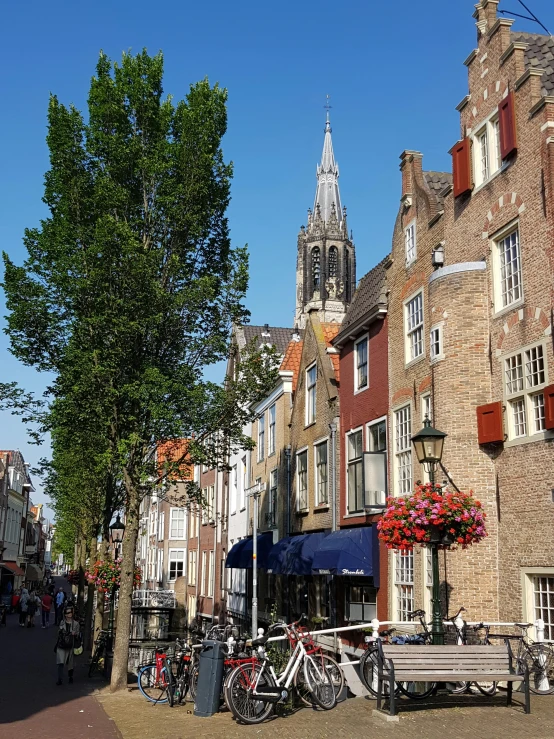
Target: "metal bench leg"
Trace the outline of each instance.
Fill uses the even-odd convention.
[[[376,706],[377,710],[381,710],[382,704],[382,697],[383,681],[382,676],[378,676],[377,695],[377,702]]]
[[[511,706],[512,704],[512,700],[513,684],[512,680],[507,683],[507,706]]]
[[[390,700],[389,705],[389,712],[391,716],[396,716],[396,705],[395,686],[395,682],[391,678],[389,681],[389,696]]]

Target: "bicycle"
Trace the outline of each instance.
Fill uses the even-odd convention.
[[[108,642],[108,632],[104,630],[100,630],[94,644],[94,648],[90,663],[89,662],[88,677],[90,678],[96,671],[100,671],[102,669]],[[102,668],[99,666],[102,661]]]
[[[151,664],[145,665],[140,668],[137,677],[137,683],[140,691],[148,701],[155,703],[165,703],[169,702],[169,693],[171,681],[171,668],[167,661],[167,654],[165,649],[158,647],[155,651],[155,662]]]
[[[276,704],[285,702],[288,698],[293,680],[296,684],[299,669],[303,669],[304,679],[312,694],[314,703],[326,710],[332,709],[336,704],[336,697],[331,677],[325,667],[318,664],[314,657],[306,652],[303,637],[297,629],[304,616],[298,621],[288,625],[281,622],[271,625],[268,630],[267,634],[252,641],[252,646],[258,650],[258,658],[248,664],[237,666],[230,675],[226,687],[226,700],[233,714],[238,721],[245,724],[258,724],[267,719],[273,712]],[[269,637],[269,633],[281,628],[291,643],[296,643],[283,672],[278,677],[264,649]]]
[[[454,629],[454,634],[457,645],[467,645],[468,641],[468,633],[472,631],[476,633],[487,627],[482,623],[476,625],[470,626],[461,618],[461,615],[466,609],[462,606],[454,617],[447,617],[446,620],[452,622]],[[496,681],[487,682],[469,681],[459,681],[452,684],[450,691],[454,694],[462,694],[470,691],[473,684],[484,696],[494,696],[497,691],[497,685]],[[482,644],[488,644],[486,637],[480,640]]]
[[[481,627],[487,628],[485,643],[491,644],[490,639],[517,640],[519,644],[515,657],[518,667],[522,670],[525,663],[529,670],[529,685],[531,692],[540,695],[546,695],[554,693],[554,648],[549,644],[532,640],[527,633],[532,624],[528,623],[515,623],[514,625],[521,630],[521,635],[505,634],[490,634],[490,626],[481,623]]]

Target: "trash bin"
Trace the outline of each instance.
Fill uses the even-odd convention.
[[[194,715],[202,717],[210,717],[219,711],[222,685],[226,644],[215,640],[203,640],[199,658],[199,671],[196,697],[194,711]]]

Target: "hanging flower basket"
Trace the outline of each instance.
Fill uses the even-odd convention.
[[[96,561],[89,570],[85,571],[85,577],[88,583],[94,585],[100,592],[108,592],[119,587],[120,583],[121,565],[121,559],[114,560],[110,559]],[[140,587],[141,581],[141,573],[140,568],[135,567],[134,578],[134,588]]]
[[[461,547],[463,550],[472,544],[480,542],[487,534],[485,526],[486,515],[480,502],[473,497],[472,493],[452,492],[443,491],[442,486],[430,484],[418,485],[413,495],[406,498],[387,498],[387,506],[381,519],[378,523],[379,537],[390,549],[411,550],[416,545],[427,545],[432,544],[445,549]]]
[[[79,571],[80,570],[76,569],[74,570],[70,570],[67,574],[67,580],[69,584],[74,585],[78,585],[79,583]]]

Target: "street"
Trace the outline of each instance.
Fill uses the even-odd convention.
[[[36,739],[81,739],[86,737],[117,738],[119,734],[112,721],[107,716],[92,693],[99,684],[87,680],[87,656],[76,658],[75,683],[69,686],[66,675],[62,686],[56,686],[56,667],[54,649],[56,638],[56,630],[53,611],[50,617],[50,627],[44,631],[41,627],[40,613],[36,613],[36,628],[19,628],[17,614],[7,615],[7,627],[0,627],[0,647],[2,655],[2,669],[0,673],[0,736],[4,739],[19,739],[24,736]]]

